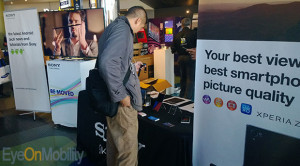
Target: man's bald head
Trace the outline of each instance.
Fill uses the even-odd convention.
[[[182,27],[189,27],[191,24],[191,19],[189,18],[183,18],[181,21]]]
[[[144,8],[140,6],[133,6],[135,7],[131,7],[125,15],[127,18],[130,24],[131,28],[133,32],[133,33],[137,33],[138,31],[142,30],[142,29],[147,23],[148,17],[147,19],[147,14]]]
[[[139,6],[133,6],[135,7],[131,7],[125,15],[128,19],[137,18],[139,18],[142,19],[146,24],[148,19],[146,11],[143,7]]]

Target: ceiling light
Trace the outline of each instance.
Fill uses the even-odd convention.
[[[11,1],[11,4],[13,4],[13,1]]]
[[[189,13],[191,12],[188,10],[186,10],[187,15]]]
[[[27,2],[27,0],[24,1]]]

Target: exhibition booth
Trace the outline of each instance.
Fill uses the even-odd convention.
[[[259,31],[268,34],[255,36],[257,32],[249,22],[257,19],[257,15],[245,17],[242,13],[257,13],[252,6],[239,6],[239,9],[227,9],[220,5],[213,6],[221,10],[209,10],[199,2],[199,19],[197,39],[197,48],[195,92],[195,101],[179,97],[176,87],[176,68],[178,55],[172,53],[170,47],[176,34],[182,30],[181,17],[173,17],[149,19],[149,25],[134,36],[135,40],[133,54],[132,63],[141,61],[144,67],[137,72],[140,80],[141,92],[143,100],[143,110],[138,113],[139,129],[138,135],[139,145],[138,161],[140,166],[167,165],[177,166],[188,165],[208,165],[212,166],[221,165],[296,165],[300,163],[299,106],[299,88],[300,84],[299,73],[300,62],[297,56],[299,51],[299,41],[290,38],[291,34],[297,34],[295,28],[297,23],[296,19],[285,27],[284,34],[275,29],[271,32],[263,28]],[[86,152],[88,157],[98,164],[106,164],[106,134],[107,128],[106,117],[95,111],[91,103],[91,98],[86,90],[86,79],[89,75],[89,71],[95,68],[96,60],[98,53],[98,42],[108,22],[105,8],[56,11],[38,13],[36,9],[27,9],[15,11],[5,11],[4,15],[10,61],[10,70],[5,71],[4,75],[13,75],[6,78],[13,81],[16,110],[51,113],[54,125],[76,128],[77,132],[77,150]],[[77,45],[70,44],[76,35],[77,26],[83,26],[85,36],[85,40]],[[163,93],[158,99],[151,99],[146,93],[153,90]],[[71,19],[74,15],[85,18],[82,25],[76,23]],[[274,20],[260,16],[261,24],[268,22],[274,26]],[[289,16],[294,14],[284,13],[285,5],[276,4],[280,12]],[[236,25],[232,21],[236,19],[240,20],[242,25]],[[300,6],[299,3],[292,3],[288,6]],[[32,18],[30,22],[20,21]],[[241,22],[244,18],[248,22]],[[273,37],[280,34],[279,38]]]
[[[173,33],[164,35],[164,33],[159,36],[166,36],[162,43],[156,42],[154,46],[151,40],[161,33],[154,34],[153,24],[149,24],[144,33],[147,39],[142,41],[142,48],[137,48],[138,53],[132,59],[133,63],[140,61],[144,64],[144,68],[138,72],[144,103],[143,111],[139,113],[139,164],[144,165],[192,165],[193,115],[193,101],[177,97],[170,96],[174,93],[175,78],[174,69],[174,55],[169,47],[174,35],[172,29],[176,27],[175,22],[171,21],[160,31]],[[52,119],[55,124],[71,127],[77,127],[77,146],[78,150],[84,150],[92,160],[98,163],[106,163],[106,132],[107,128],[105,116],[98,113],[92,108],[90,97],[84,89],[86,88],[85,79],[89,74],[89,70],[94,68],[96,59],[92,60],[93,56],[86,58],[77,58],[72,56],[47,61],[47,69]],[[54,18],[61,17],[68,14],[61,14],[59,12],[47,13],[40,13],[40,20],[42,20],[44,34],[43,43],[50,43],[44,45],[44,52],[48,51],[51,57],[54,53],[49,50],[55,50],[51,44],[50,37],[46,35],[49,30],[49,24],[53,24],[59,27],[67,26],[50,19],[53,15]],[[155,90],[167,95],[155,103],[146,105],[146,92],[150,90]],[[96,33],[88,30],[98,26],[89,24],[89,20],[93,20],[89,14],[96,9],[91,10],[87,10],[88,33],[93,34],[89,36],[94,37]],[[136,35],[137,40],[141,41],[141,35]],[[100,38],[96,34],[96,38],[90,38],[96,41]],[[167,22],[162,19],[162,23]],[[93,17],[97,17],[96,13]]]
[[[22,75],[23,71],[33,66],[35,71],[40,71],[38,79],[35,77],[24,79],[23,84],[14,89],[17,110],[30,110],[34,112],[50,112],[55,125],[77,128],[77,150],[83,150],[96,162],[106,162],[106,121],[105,116],[101,115],[93,110],[90,99],[86,91],[86,80],[90,70],[94,68],[98,54],[98,48],[97,43],[105,27],[103,9],[89,9],[79,10],[85,13],[86,41],[90,50],[77,53],[73,47],[70,52],[68,42],[72,40],[73,30],[77,25],[70,25],[70,20],[77,12],[71,11],[39,12],[33,9],[27,9],[18,11],[6,12],[6,16],[13,15],[18,21],[25,17],[39,18],[33,23],[21,23],[26,25],[15,26],[16,22],[6,17],[6,23],[8,38],[9,50],[21,51],[23,56],[13,57],[11,63],[13,75]],[[138,52],[132,59],[132,63],[142,61],[145,67],[138,72],[144,104],[143,110],[139,116],[139,162],[143,165],[160,165],[156,161],[164,165],[172,161],[172,165],[191,165],[192,157],[193,123],[193,101],[182,98],[170,96],[175,93],[174,55],[169,46],[173,39],[173,26],[175,31],[175,21],[167,21],[163,20],[161,32],[156,31],[154,22],[142,31],[144,36],[138,35],[134,36],[142,47],[133,50]],[[146,93],[150,90],[158,91],[166,95],[150,105]],[[35,109],[36,103],[24,103],[25,95],[18,97],[18,93],[34,93],[31,98],[48,102],[39,102],[40,107]],[[47,58],[46,64],[46,72],[43,66],[43,59],[40,55],[35,62],[28,61],[28,56],[38,56],[36,50]],[[32,88],[34,82],[42,87],[36,89]],[[33,27],[41,29],[41,35],[37,31],[32,31]],[[20,61],[24,62],[22,68],[16,67]],[[60,38],[64,38],[60,45],[56,44]],[[18,82],[19,77],[13,77],[13,82]],[[164,36],[159,43],[158,36]],[[146,39],[141,41],[141,37]]]

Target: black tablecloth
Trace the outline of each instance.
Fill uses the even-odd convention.
[[[139,166],[185,166],[192,165],[192,155],[193,123],[193,114],[189,112],[177,110],[175,115],[168,113],[170,109],[170,105],[164,104],[158,112],[152,110],[152,107],[147,107],[142,111],[148,115],[144,117],[139,116],[139,135],[138,133],[139,141]],[[81,91],[79,95],[78,108],[78,119],[77,130],[78,128],[77,143],[78,149],[86,150],[90,158],[101,163],[105,163],[105,159],[106,151],[105,147],[106,135],[106,121],[104,117],[96,113],[90,108],[88,98],[85,91]],[[180,121],[182,116],[190,116],[191,122],[188,124],[182,124]],[[160,120],[155,122],[148,119],[149,116],[154,116],[160,118]],[[162,124],[168,122],[175,125],[174,127],[169,127]]]

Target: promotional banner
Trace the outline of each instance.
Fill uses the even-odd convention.
[[[46,77],[41,40],[40,32],[37,13],[37,9],[25,9],[27,10],[12,11],[8,11],[4,12],[4,16],[6,32],[8,47],[11,72],[15,102],[16,106],[16,110],[32,111],[37,112],[50,112],[50,108],[49,95],[47,85]]]
[[[75,60],[70,59],[62,60],[59,59],[47,61],[47,69],[51,108],[52,114],[52,120],[54,124],[58,124],[69,127],[77,127],[78,97],[79,92],[85,89],[86,85],[86,79],[89,75],[89,71],[95,67],[96,61],[95,59],[91,60],[81,60],[73,59]]]
[[[261,1],[249,1],[235,0],[219,1],[199,0],[199,7],[198,38],[197,45],[195,102],[194,121],[193,156],[193,166],[234,166],[287,165],[299,165],[300,161],[300,77],[300,59],[299,55],[300,49],[300,11],[300,2],[273,2],[269,0]]]

